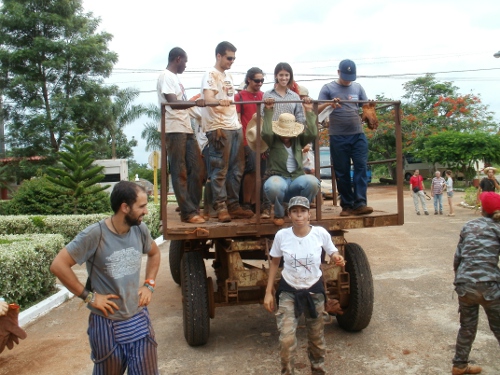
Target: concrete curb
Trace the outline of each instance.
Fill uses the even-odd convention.
[[[56,284],[56,286],[60,291],[28,309],[21,312],[18,318],[20,327],[23,327],[39,318],[40,317],[46,314],[53,309],[59,306],[66,301],[74,297],[72,293],[62,285]],[[163,235],[154,240],[159,247],[164,242]]]

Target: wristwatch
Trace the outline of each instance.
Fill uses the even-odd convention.
[[[155,280],[153,279],[146,279],[144,283],[145,284],[147,284],[154,288],[156,285]]]

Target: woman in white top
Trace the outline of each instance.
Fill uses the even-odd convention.
[[[446,170],[445,174],[446,174],[447,179],[446,180],[446,187],[448,200],[450,211],[448,215],[449,216],[455,216],[454,211],[452,200],[453,196],[453,180],[451,176],[452,172],[451,170]]]
[[[276,296],[278,304],[278,310],[276,316],[280,337],[281,374],[293,374],[297,344],[296,333],[298,320],[304,312],[308,335],[308,354],[311,364],[311,368],[314,374],[325,374],[324,361],[326,350],[323,315],[325,300],[325,292],[322,279],[321,262],[322,249],[330,256],[330,260],[340,267],[345,265],[344,259],[339,253],[332,241],[330,234],[322,227],[310,225],[309,199],[297,195],[289,200],[289,216],[292,222],[292,227],[283,229],[277,232],[270,253],[272,257],[264,302],[264,307],[270,312],[274,312],[275,308],[274,299],[274,284],[281,259],[283,258],[283,268]]]

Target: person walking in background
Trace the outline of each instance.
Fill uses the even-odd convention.
[[[256,154],[249,146],[246,136],[247,125],[252,119],[257,110],[257,104],[236,104],[236,108],[240,122],[241,122],[243,131],[243,139],[245,159],[245,166],[240,189],[242,206],[247,209],[252,209],[256,202],[256,163],[257,159]],[[264,93],[260,90],[264,81],[264,73],[259,67],[252,67],[247,72],[245,78],[245,88],[235,95],[234,102],[236,103],[246,101],[261,101]],[[265,173],[265,159],[259,156],[258,160],[261,164],[261,173]]]
[[[300,196],[290,198],[289,207],[289,216],[292,222],[292,227],[283,229],[277,232],[270,252],[271,260],[264,304],[265,309],[273,314],[277,303],[278,310],[276,314],[277,325],[280,333],[279,340],[280,344],[281,374],[294,374],[295,361],[297,346],[296,330],[299,318],[304,312],[308,338],[308,355],[313,374],[326,374],[324,364],[326,352],[326,345],[324,337],[324,323],[323,316],[325,301],[325,293],[322,276],[321,261],[323,249],[330,258],[330,261],[338,266],[345,266],[344,260],[333,243],[331,235],[321,226],[310,226],[310,204],[307,198]],[[278,288],[274,296],[274,286],[279,266],[283,258],[283,268]]]
[[[334,100],[334,102],[322,104],[318,107],[320,112],[330,105],[333,109],[331,113],[329,122],[330,148],[331,158],[333,162],[338,191],[341,196],[342,216],[371,214],[374,208],[367,206],[367,192],[368,180],[367,173],[368,151],[368,143],[359,114],[360,105],[356,103],[350,103],[338,104],[338,100],[367,100],[367,96],[362,86],[356,82],[356,64],[351,60],[346,59],[340,62],[338,72],[339,78],[323,86],[320,92],[318,100]],[[352,183],[350,174],[351,168],[351,160],[353,165],[353,178]]]
[[[415,170],[413,175],[410,179],[410,194],[412,195],[415,209],[417,215],[420,215],[419,200],[422,206],[423,212],[424,210],[425,215],[429,215],[426,205],[425,196],[425,188],[423,184],[423,177],[419,173],[419,169]]]
[[[146,374],[151,375],[158,374],[157,343],[147,307],[150,303],[156,286],[155,280],[160,266],[160,252],[147,227],[143,222],[143,218],[147,213],[147,194],[143,187],[131,181],[121,181],[114,186],[110,198],[113,215],[87,227],[59,252],[50,266],[50,270],[62,283],[67,289],[85,302],[90,311],[88,333],[91,350],[91,357],[94,362],[94,374],[124,374],[127,368],[129,374],[137,375]],[[80,264],[86,263],[89,279],[85,287],[78,279],[72,268],[76,263]],[[142,258],[144,253],[147,257],[145,280],[142,284],[140,278]]]
[[[450,170],[446,170],[445,175],[446,173],[446,187],[447,195],[450,211],[448,215],[449,216],[455,216],[454,212],[453,203],[453,197],[454,193],[453,188],[453,180],[451,176],[452,175],[452,171]]]
[[[443,215],[442,194],[444,189],[446,185],[444,178],[442,178],[440,172],[436,170],[435,176],[432,180],[431,185],[431,194],[434,199],[434,203],[435,215],[439,214]]]
[[[482,217],[467,222],[462,228],[453,263],[455,275],[454,284],[458,296],[460,319],[460,326],[457,337],[452,370],[452,375],[473,374],[479,374],[482,370],[481,366],[469,365],[469,355],[476,335],[479,316],[479,306],[483,307],[489,322],[489,326],[500,345],[500,269],[498,265],[500,252],[500,195],[493,192],[484,192],[479,196],[482,207]]]
[[[244,218],[250,218],[254,215],[252,211],[241,207],[239,201],[239,192],[245,159],[244,155],[242,126],[239,122],[235,106],[231,105],[234,98],[235,93],[232,75],[225,72],[230,69],[235,59],[236,46],[225,41],[218,44],[215,50],[216,60],[215,67],[207,71],[202,78],[201,91],[203,101],[200,106],[204,106],[204,103],[218,102],[219,106],[211,107],[203,107],[202,114],[202,124],[209,143],[210,169],[210,181],[212,194],[213,209],[217,212],[218,222],[229,222],[233,219]]]
[[[172,183],[176,199],[179,205],[181,221],[194,224],[200,224],[205,222],[204,218],[199,214],[199,208],[206,172],[205,165],[202,161],[201,153],[190,120],[189,109],[192,105],[181,104],[177,102],[187,100],[184,88],[180,82],[178,75],[184,72],[188,58],[186,52],[177,46],[171,50],[169,54],[167,68],[160,74],[157,84],[157,94],[160,105],[165,104],[165,137]]]

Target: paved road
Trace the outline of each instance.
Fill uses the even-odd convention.
[[[460,229],[465,222],[477,216],[473,211],[457,206],[455,218],[444,215],[416,216],[412,208],[412,200],[405,191],[405,226],[354,230],[345,235],[348,241],[358,243],[365,249],[371,264],[375,288],[374,314],[371,323],[364,331],[355,334],[342,331],[335,322],[325,328],[328,349],[327,366],[330,374],[402,374],[450,374],[454,343],[458,327],[457,300],[453,293],[452,260]],[[188,346],[183,338],[180,288],[171,279],[168,266],[168,243],[161,246],[163,261],[154,300],[150,308],[157,336],[161,374],[279,374],[278,337],[274,316],[268,313],[259,305],[252,305],[217,309],[208,344],[202,347],[193,348]],[[92,368],[86,334],[87,310],[77,298],[64,304],[28,327],[28,338],[12,351],[6,351],[0,355],[0,374],[75,375],[90,374]],[[470,358],[484,367],[483,374],[500,374],[500,349],[487,324],[485,314],[481,313],[479,330]],[[370,202],[376,209],[391,210],[395,205],[395,193],[388,194],[393,187],[370,188]],[[297,374],[309,374],[305,333],[302,328],[299,332],[299,356],[297,362]],[[456,204],[463,196],[463,192],[455,195]]]

